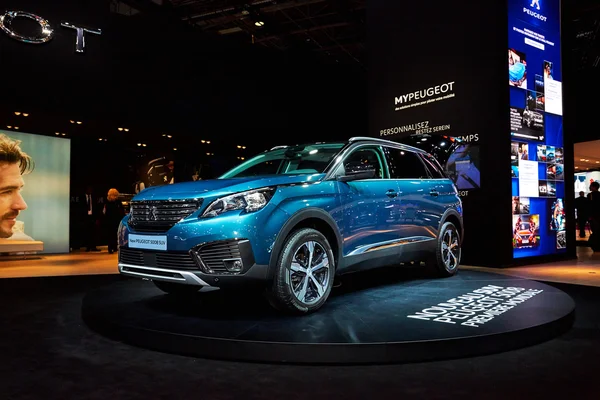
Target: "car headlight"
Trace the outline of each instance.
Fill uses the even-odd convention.
[[[247,212],[252,212],[257,211],[265,207],[273,196],[275,188],[270,187],[238,193],[220,198],[212,202],[202,214],[200,218],[214,217],[229,211],[238,210],[243,210]]]

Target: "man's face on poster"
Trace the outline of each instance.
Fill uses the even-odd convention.
[[[24,181],[18,163],[12,163],[0,162],[0,238],[8,238],[12,236],[12,229],[16,222],[19,213],[28,207],[20,193],[24,185]]]

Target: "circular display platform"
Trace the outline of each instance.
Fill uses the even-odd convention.
[[[134,279],[126,279],[88,293],[83,300],[82,315],[88,326],[107,337],[134,345],[166,352],[206,358],[264,362],[323,364],[351,364],[415,362],[489,354],[532,345],[552,338],[566,331],[573,325],[575,304],[569,295],[553,287],[534,281],[494,274],[463,270],[455,277],[443,279],[428,278],[418,271],[387,270],[354,275],[341,281],[342,285],[334,289],[326,305],[315,313],[304,316],[291,316],[276,312],[262,299],[254,293],[217,291],[197,294],[186,299],[164,294],[150,282]]]

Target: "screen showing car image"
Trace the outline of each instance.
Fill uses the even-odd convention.
[[[552,163],[555,162],[555,157],[556,159],[555,152],[555,147],[553,146],[546,146],[546,162]]]
[[[555,164],[555,171],[556,175],[555,179],[561,181],[565,180],[564,179],[564,164]]]
[[[528,214],[530,213],[530,199],[526,197],[514,196],[513,199],[513,206],[512,211],[513,215]]]
[[[550,230],[557,231],[562,231],[566,230],[565,210],[564,209],[563,198],[557,198],[552,204],[550,208]]]
[[[544,139],[544,117],[543,112],[528,107],[524,108],[514,107],[510,107],[510,115],[511,135],[516,138],[527,139],[541,141]]]
[[[445,169],[447,174],[453,181],[459,190],[466,190],[480,187],[480,168],[479,145],[467,143],[458,145],[448,159]]]
[[[527,66],[526,57],[525,53],[518,51],[514,49],[509,49],[508,52],[509,84],[516,87],[523,88],[527,88]]]
[[[71,144],[70,139],[45,136],[9,131],[0,130],[0,134],[6,135],[9,139],[21,141],[20,148],[31,157],[35,165],[33,172],[23,175],[24,185],[21,194],[28,207],[18,215],[11,237],[0,239],[0,249],[10,249],[10,251],[0,251],[11,253],[69,253],[70,165],[70,158]]]
[[[536,154],[538,163],[539,162],[547,162],[547,146],[545,145],[537,145],[537,152]]]
[[[554,164],[546,164],[546,179],[553,180],[557,179],[556,178],[556,165]]]
[[[538,213],[533,215],[513,215],[513,248],[523,248],[536,247],[540,245],[539,222],[539,217]]]
[[[565,163],[564,162],[564,149],[561,147],[556,147],[555,150],[555,162],[561,164]]]

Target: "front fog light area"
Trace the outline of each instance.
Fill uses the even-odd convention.
[[[229,259],[227,260],[223,260],[224,265],[227,270],[228,271],[234,273],[238,273],[242,271],[243,267],[243,262],[239,259]]]

